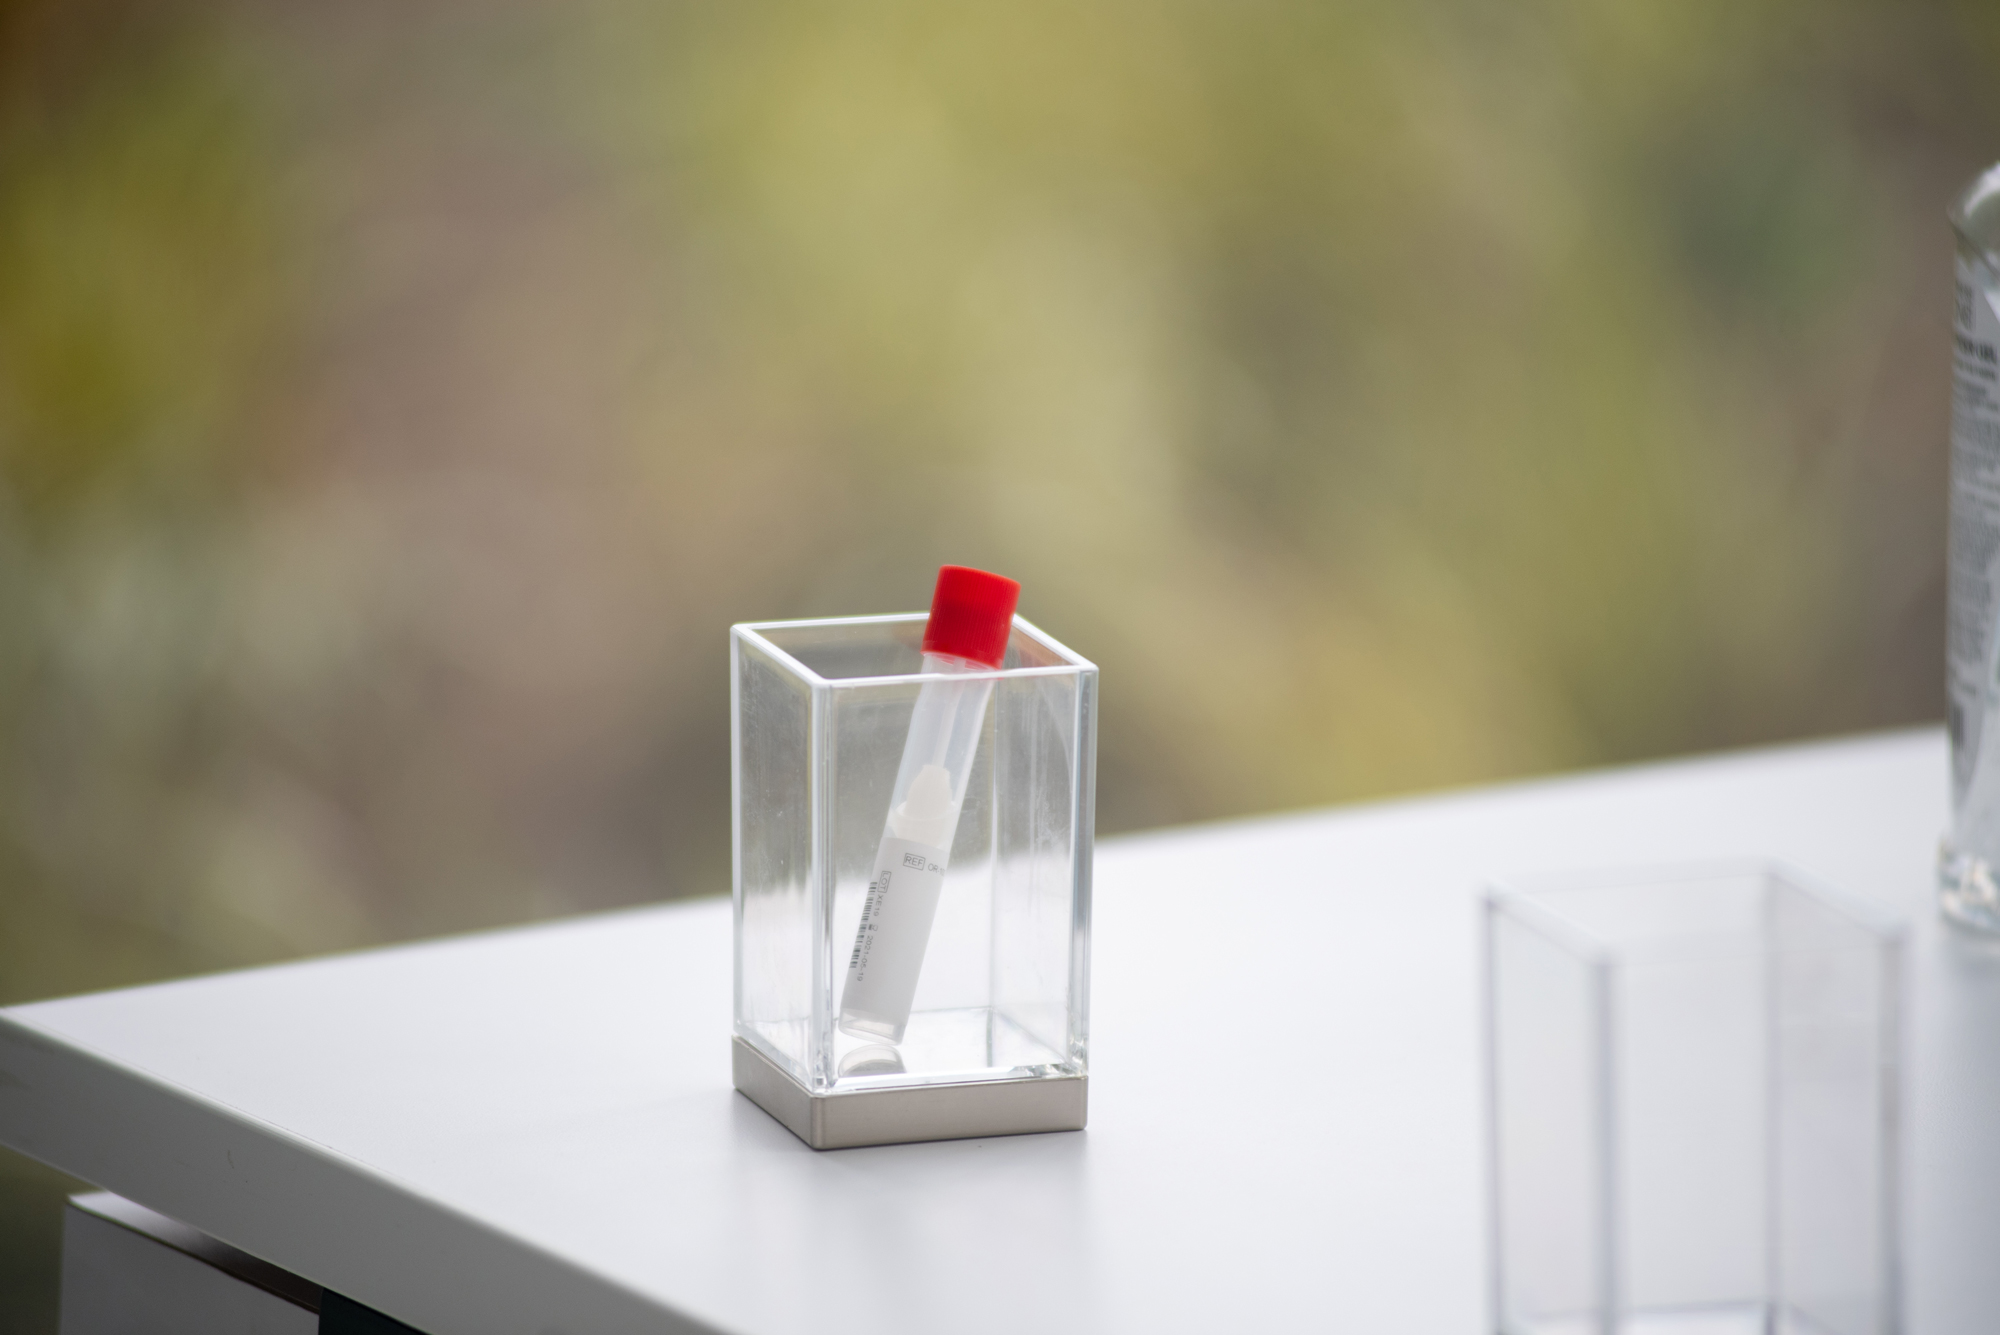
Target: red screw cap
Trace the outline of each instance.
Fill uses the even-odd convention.
[[[992,573],[961,566],[945,565],[940,568],[922,646],[923,652],[951,655],[998,669],[1003,660],[1021,587],[1016,581]]]

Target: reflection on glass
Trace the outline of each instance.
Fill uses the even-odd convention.
[[[904,1074],[905,1068],[901,1054],[894,1046],[877,1044],[856,1049],[840,1060],[838,1071],[841,1078]]]

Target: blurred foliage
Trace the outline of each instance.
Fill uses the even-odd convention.
[[[1024,613],[1104,668],[1100,818],[1106,832],[1935,717],[1940,704],[1949,195],[2000,149],[2000,11],[1972,0],[1720,0],[1098,3],[644,5],[622,1],[241,6],[196,0],[0,1],[0,1002],[728,886],[725,630],[730,621],[921,607],[939,561],[981,563],[1023,579]],[[52,1178],[11,1162],[0,1196],[0,1329],[47,1329]]]

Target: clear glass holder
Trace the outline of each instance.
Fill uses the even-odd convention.
[[[1096,667],[1017,617],[1002,666],[989,671],[925,672],[920,646],[926,618],[919,614],[737,625],[731,635],[736,1087],[816,1149],[1082,1128],[1086,1116],[1090,890],[1094,824]],[[907,933],[921,966],[885,946],[876,890],[906,894],[903,860],[924,871],[906,840],[888,863],[891,799],[922,691],[983,689],[991,682],[983,712],[965,716],[979,729],[949,845],[928,869],[942,875],[928,929]],[[895,1042],[840,1008],[864,944],[907,963],[914,983],[904,1030]]]
[[[1513,1335],[1890,1335],[1900,1327],[1898,1163],[1904,931],[1893,915],[1848,900],[1781,866],[1750,863],[1574,878],[1490,890],[1484,904],[1494,1330]]]

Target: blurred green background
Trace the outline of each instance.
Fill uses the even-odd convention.
[[[726,625],[736,620],[916,609],[947,559],[1020,577],[1026,615],[1101,664],[1103,832],[1937,718],[1940,711],[1951,194],[2000,151],[2000,9],[1985,0],[1249,0],[966,0],[344,4],[0,0],[0,1003],[728,887]],[[54,1331],[57,1177],[0,1151],[0,1330]]]

